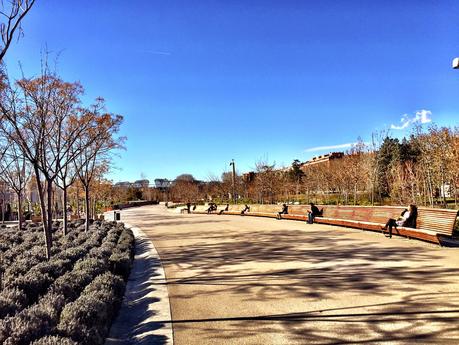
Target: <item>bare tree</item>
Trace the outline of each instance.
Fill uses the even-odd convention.
[[[4,181],[15,193],[17,198],[18,229],[22,229],[23,221],[23,201],[25,188],[31,176],[31,171],[29,166],[19,147],[13,142],[8,142],[8,145],[5,150],[2,158],[0,161],[0,179]]]
[[[39,196],[40,204],[46,248],[46,254],[49,259],[50,255],[52,243],[51,228],[47,221],[45,194],[45,187],[44,182],[41,178],[41,167],[40,163],[43,157],[46,153],[45,149],[47,141],[47,117],[43,115],[47,113],[47,109],[34,105],[24,83],[20,83],[18,87],[14,88],[9,84],[1,90],[0,109],[0,130],[5,137],[14,142],[20,147],[22,152],[31,165],[35,176]],[[48,98],[48,93],[43,90],[41,98]],[[41,113],[42,116],[37,116],[37,113]],[[31,89],[38,90],[38,87]]]
[[[74,157],[70,160],[71,157],[67,157],[67,159],[63,165],[58,171],[57,177],[55,183],[63,192],[62,198],[63,220],[63,232],[65,236],[67,234],[68,224],[68,191],[69,187],[73,185],[77,178],[77,176],[73,162],[76,157]],[[69,150],[67,155],[71,156],[71,151]]]
[[[36,179],[48,257],[49,257],[52,244],[51,232],[53,211],[53,185],[63,167],[72,162],[79,153],[74,147],[74,143],[83,133],[87,131],[92,122],[84,116],[78,117],[79,96],[82,92],[82,87],[77,83],[67,83],[52,73],[45,67],[41,76],[36,78],[18,80],[16,89],[10,85],[3,90],[0,105],[0,114],[1,118],[0,129],[9,139],[17,144],[24,156],[31,164]]]
[[[21,25],[23,19],[31,9],[35,2],[35,0],[1,0],[0,5],[0,14],[2,19],[0,22],[0,32],[1,38],[3,45],[0,49],[0,61],[2,61],[16,33],[22,34],[22,30]]]
[[[271,164],[263,160],[259,160],[256,164],[256,178],[255,183],[257,191],[259,195],[259,202],[264,203],[268,199],[269,203],[274,203],[279,187],[279,181],[275,167],[275,163]]]
[[[103,99],[98,99],[96,103],[85,114],[90,118],[93,125],[78,137],[76,141],[76,149],[79,153],[74,162],[76,171],[85,193],[85,215],[86,221],[85,230],[89,231],[90,215],[90,185],[100,169],[104,169],[109,164],[112,157],[111,155],[114,149],[122,148],[125,138],[120,137],[116,137],[123,119],[122,116],[101,112],[104,108],[104,103]]]

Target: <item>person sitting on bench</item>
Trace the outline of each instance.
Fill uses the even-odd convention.
[[[229,204],[227,204],[225,208],[226,209],[220,210],[219,215],[220,215],[229,210]]]
[[[243,210],[241,211],[241,215],[244,215],[245,213],[250,211],[250,208],[246,203],[245,206]]]
[[[307,223],[309,224],[313,224],[315,216],[321,216],[322,214],[322,210],[319,210],[317,206],[312,203],[310,203],[310,207],[311,209],[307,211],[308,213],[308,219]]]
[[[405,209],[406,210],[402,211],[401,216],[397,220],[390,218],[387,222],[385,226],[381,228],[383,232],[389,228],[389,236],[387,237],[391,238],[392,236],[392,228],[395,228],[396,232],[398,226],[413,228],[416,228],[417,214],[417,208],[415,205],[411,204],[410,206],[409,204],[409,210]]]
[[[277,219],[281,219],[281,215],[284,214],[288,214],[288,207],[284,202],[283,206],[282,211],[278,212],[278,214]]]
[[[212,203],[210,203],[208,209],[207,208],[207,213],[209,214],[217,209],[216,204]]]

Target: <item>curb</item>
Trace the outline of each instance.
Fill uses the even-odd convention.
[[[124,298],[118,316],[113,323],[109,335],[106,340],[105,345],[157,344],[174,345],[171,312],[165,274],[158,254],[153,244],[141,229],[125,223],[126,228],[130,228],[133,232],[135,237],[135,256],[133,266],[127,283]]]

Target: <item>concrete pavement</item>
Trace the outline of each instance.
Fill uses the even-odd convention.
[[[112,324],[109,335],[105,341],[105,345],[153,345],[157,344],[166,345],[173,345],[173,340],[170,307],[164,271],[158,254],[153,244],[140,229],[129,224],[125,223],[126,227],[131,229],[135,237],[135,254],[134,263],[126,287],[125,293],[119,314]],[[106,219],[110,216],[107,212]]]
[[[165,271],[173,321],[164,319],[164,325],[172,323],[175,344],[411,344],[459,344],[459,250],[400,238],[387,239],[382,234],[316,224],[308,225],[302,222],[251,217],[206,215],[183,215],[172,213],[160,205],[122,210],[122,220],[138,227],[154,242]]]

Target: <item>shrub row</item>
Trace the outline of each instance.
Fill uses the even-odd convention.
[[[99,245],[107,234],[109,228],[103,227],[90,232],[92,233],[77,237],[75,241],[79,246],[72,248],[61,250],[48,261],[34,262],[34,266],[25,274],[14,277],[13,275],[5,275],[4,280],[5,289],[0,294],[0,318],[10,315],[37,301],[38,297],[43,294],[54,280],[66,272],[70,270],[75,262],[87,255],[90,250]],[[26,297],[20,299],[18,304],[18,299],[12,299],[7,297],[11,295],[10,290],[23,292],[21,297]]]
[[[133,254],[133,239],[132,232],[125,230],[121,224],[114,224],[108,223],[101,227],[100,231],[105,234],[99,247],[89,248],[85,257],[76,262],[72,270],[65,273],[51,283],[46,294],[39,299],[37,303],[12,316],[7,317],[0,321],[0,343],[11,344],[28,344],[35,340],[34,344],[74,344],[70,338],[78,343],[93,344],[102,344],[109,329],[112,320],[116,313],[124,291],[124,281],[112,273],[107,273],[112,267],[112,256],[115,251],[120,253],[129,252],[131,259]],[[24,301],[19,289],[11,289],[10,300],[16,300],[19,306]],[[85,244],[93,242],[94,238],[90,238]]]
[[[26,227],[26,231],[19,231],[17,227],[3,228],[0,233],[0,242],[7,245],[5,249],[9,249],[13,245],[18,245],[24,241],[23,236],[29,236],[32,234],[36,234],[40,232],[42,228],[37,224],[33,223],[28,223]],[[3,245],[2,248],[3,251]]]
[[[130,272],[131,264],[133,260],[134,254],[134,235],[130,229],[124,229],[120,236],[119,240],[111,255],[109,259],[110,260],[112,272],[119,275],[123,277],[124,280],[127,280]]]
[[[38,340],[34,341],[31,345],[78,345],[77,343],[70,339],[65,337],[57,336],[47,336],[43,337]]]
[[[20,230],[16,227],[10,228],[5,231],[2,230],[2,236],[0,240],[2,244],[0,256],[0,262],[3,267],[8,267],[13,270],[11,275],[19,274],[23,274],[22,270],[16,271],[19,268],[23,270],[27,270],[26,264],[29,260],[29,257],[32,260],[36,258],[43,260],[45,255],[44,250],[44,239],[41,227],[35,224],[28,224],[25,230]],[[62,239],[62,232],[56,232],[54,235],[54,241],[58,244],[52,248],[52,255],[58,252],[60,247],[59,243]],[[57,231],[58,227],[54,230]]]
[[[79,261],[75,266],[73,270],[58,278],[50,287],[48,293],[41,298],[37,303],[25,309],[13,316],[0,320],[0,343],[10,344],[28,344],[35,339],[49,334],[55,329],[59,321],[60,313],[66,304],[78,298],[82,290],[96,277],[107,270],[108,262],[93,258],[88,258]]]
[[[17,241],[8,244],[8,248],[1,256],[3,265],[9,265],[20,255],[27,252],[32,248],[36,246],[43,246],[44,242],[43,237],[36,233],[32,233],[27,236],[20,236],[21,241]]]
[[[71,338],[79,344],[92,345],[103,344],[106,337],[109,331],[112,320],[120,306],[124,292],[125,284],[122,278],[109,272],[99,276],[85,288],[81,295],[73,302],[66,305],[62,312],[59,324],[57,328],[59,333]]]

